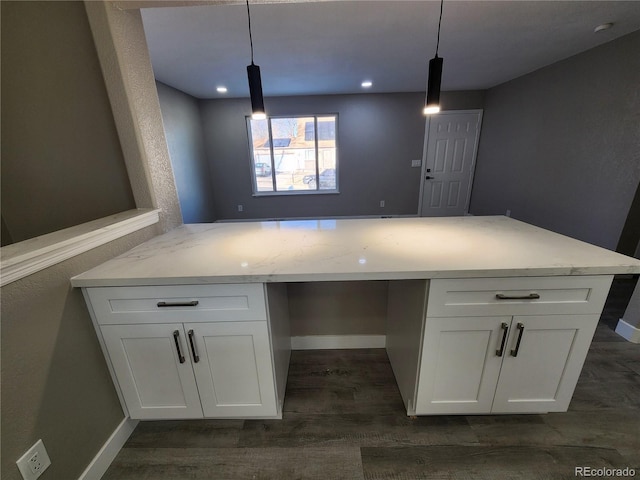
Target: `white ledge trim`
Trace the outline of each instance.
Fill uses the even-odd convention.
[[[94,458],[81,475],[78,480],[92,480],[99,479],[103,476],[138,424],[139,420],[133,420],[126,417],[114,431]]]
[[[312,335],[310,336],[297,336],[291,337],[291,346],[292,350],[338,349],[382,348],[386,346],[386,335]]]
[[[1,256],[0,269],[1,269],[0,286],[8,284],[75,256],[146,227],[159,222],[159,209],[134,209],[41,236],[1,248],[0,252]]]
[[[615,332],[624,338],[628,341],[633,343],[640,344],[640,329],[637,327],[628,323],[620,318],[616,327]]]

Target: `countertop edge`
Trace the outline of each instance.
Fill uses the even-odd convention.
[[[568,267],[560,268],[556,267],[529,269],[524,268],[508,269],[466,270],[394,272],[376,272],[314,273],[259,275],[249,275],[245,276],[231,275],[171,277],[119,278],[71,278],[71,286],[79,288],[132,286],[196,285],[217,284],[274,283],[312,282],[337,281],[368,281],[422,279],[470,278],[515,277],[561,276],[621,275],[628,274],[640,274],[640,267],[634,266],[605,266],[601,267]]]

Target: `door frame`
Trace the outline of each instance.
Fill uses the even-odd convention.
[[[466,110],[447,110],[433,115],[429,115],[425,122],[425,130],[423,146],[422,159],[418,205],[418,216],[422,218],[422,209],[425,184],[427,154],[428,150],[429,134],[431,119],[436,116],[455,114],[478,114],[478,134],[474,146],[472,162],[470,169],[470,176],[466,202],[464,211],[464,215],[468,215],[473,184],[477,157],[478,148],[483,118],[483,109],[470,109]]]

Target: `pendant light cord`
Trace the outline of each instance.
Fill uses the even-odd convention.
[[[254,62],[254,56],[252,39],[251,24],[250,14],[249,5],[249,0],[246,0],[247,10],[248,21],[249,31],[250,42],[251,56],[251,63],[253,66]]]
[[[440,37],[441,22],[442,18],[443,10],[443,4],[444,0],[441,0],[441,6],[439,20],[438,27],[437,40],[436,51],[435,55],[437,58],[438,53]]]

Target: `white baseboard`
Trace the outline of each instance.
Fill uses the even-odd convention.
[[[114,431],[85,470],[81,475],[78,480],[100,480],[124,445],[137,425],[139,421],[125,418]]]
[[[311,336],[297,336],[291,338],[291,350],[335,349],[382,348],[386,346],[386,335],[313,335]]]
[[[640,329],[626,322],[622,319],[620,319],[616,327],[615,332],[630,342],[635,343],[640,343]]]

